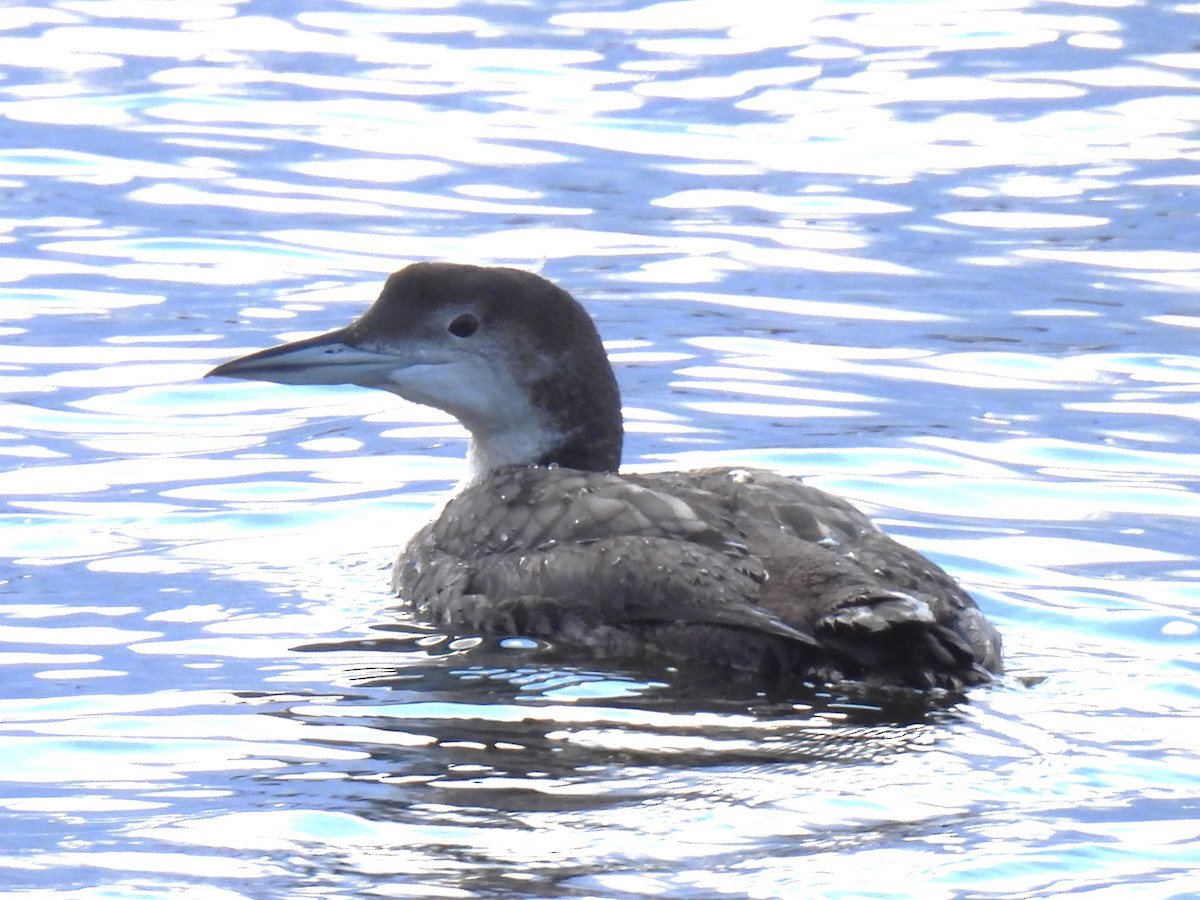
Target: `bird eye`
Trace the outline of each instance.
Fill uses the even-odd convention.
[[[448,331],[453,335],[460,338],[465,338],[469,337],[475,333],[479,327],[479,323],[476,317],[470,314],[462,314],[453,319],[448,326]]]

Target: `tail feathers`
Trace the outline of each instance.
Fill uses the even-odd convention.
[[[905,683],[918,688],[941,687],[954,689],[990,681],[991,676],[967,640],[945,624],[939,623],[928,603],[919,597],[899,592],[882,592],[856,598],[854,603],[839,606],[816,623],[818,639],[854,663],[848,668],[865,680]]]

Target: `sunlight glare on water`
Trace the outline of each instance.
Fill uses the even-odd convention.
[[[14,894],[79,898],[462,897],[1181,898],[1195,894],[1200,825],[1195,727],[1200,669],[1198,238],[1197,4],[989,2],[811,2],[625,1],[545,7],[446,0],[311,3],[295,10],[258,1],[68,0],[0,8],[0,391],[0,667],[1,882]],[[395,609],[387,588],[391,557],[463,474],[464,430],[445,414],[365,390],[200,380],[220,360],[345,325],[376,296],[386,274],[413,260],[513,265],[542,273],[580,297],[596,319],[622,383],[629,469],[764,465],[844,495],[962,581],[1004,633],[1009,675],[964,697],[885,696],[848,685],[780,698],[722,676],[576,659],[527,639],[492,643],[439,633]]]

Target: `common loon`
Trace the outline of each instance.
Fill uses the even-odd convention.
[[[215,367],[208,375],[293,384],[351,384],[382,389],[453,414],[470,433],[468,478],[436,518],[417,532],[394,561],[393,588],[420,618],[458,635],[533,637],[607,658],[640,655],[747,671],[764,680],[860,681],[873,684],[956,688],[986,682],[1002,670],[1000,636],[972,600],[939,566],[885,535],[848,502],[794,479],[752,468],[714,468],[681,472],[620,474],[623,425],[617,382],[591,317],[569,293],[536,274],[511,268],[416,262],[390,276],[376,302],[357,321],[329,333],[256,352]]]

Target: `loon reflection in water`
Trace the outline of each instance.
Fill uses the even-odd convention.
[[[392,586],[418,617],[459,635],[535,637],[602,657],[645,655],[747,671],[765,679],[856,680],[879,684],[953,688],[985,682],[1002,670],[1000,637],[972,600],[940,567],[882,533],[850,503],[798,481],[758,469],[718,468],[684,472],[619,474],[623,427],[617,383],[592,319],[567,292],[535,274],[513,269],[417,262],[390,276],[378,300],[359,320],[330,333],[260,351],[218,366],[207,374],[290,384],[352,384],[382,389],[453,414],[470,432],[470,476],[436,519],[417,532],[395,561]]]

